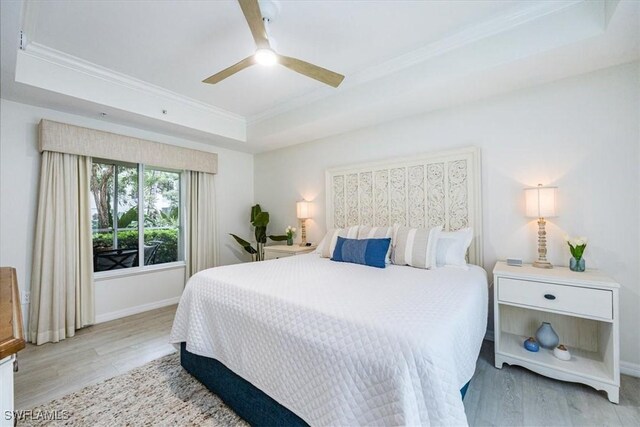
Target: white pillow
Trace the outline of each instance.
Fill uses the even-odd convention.
[[[436,248],[436,265],[438,268],[446,266],[450,266],[467,269],[466,254],[473,238],[473,228],[465,228],[452,232],[440,232]]]
[[[373,227],[365,225],[361,225],[359,229],[358,234],[358,239],[384,238],[391,238],[393,231],[393,227]]]
[[[326,258],[331,258],[336,245],[338,236],[345,238],[357,239],[360,226],[352,226],[352,227],[337,229],[329,229],[325,235],[317,249],[317,252],[320,253],[320,256]]]
[[[429,229],[419,228],[411,228],[395,224],[392,242],[393,247],[391,260],[393,264],[400,265],[407,265],[419,268],[429,269],[435,267],[436,255],[436,245],[438,241],[438,235],[443,226],[433,227]]]
[[[373,227],[365,225],[361,225],[359,229],[357,238],[361,240],[363,239],[384,238],[393,238],[393,227]],[[392,244],[390,244],[385,259],[386,264],[391,264],[391,254]]]

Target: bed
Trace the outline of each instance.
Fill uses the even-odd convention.
[[[461,398],[472,376],[486,328],[488,293],[486,272],[480,267],[482,254],[477,233],[469,252],[469,269],[445,268],[430,270],[392,265],[384,269],[337,262],[311,254],[256,263],[220,267],[199,272],[190,279],[181,298],[170,340],[181,347],[182,365],[253,425],[462,425],[467,423]],[[327,171],[327,225],[337,226],[367,221],[367,185],[374,194],[378,178],[386,176],[386,222],[398,219],[398,173],[404,173],[404,224],[427,226],[441,214],[446,228],[451,230],[471,225],[478,234],[481,228],[477,180],[479,172],[478,152],[472,149]],[[417,187],[422,188],[422,213],[415,215],[415,200]],[[372,221],[384,211],[380,206],[372,206]],[[381,197],[374,196],[371,203],[381,203]],[[434,203],[442,203],[442,210],[434,209]],[[418,169],[423,178],[416,179]]]

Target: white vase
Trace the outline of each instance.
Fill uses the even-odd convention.
[[[553,352],[554,356],[560,360],[567,361],[571,360],[571,354],[567,348],[563,345],[560,345],[555,348],[554,348]]]

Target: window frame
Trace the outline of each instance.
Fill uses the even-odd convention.
[[[186,194],[185,171],[147,165],[141,163],[132,163],[99,158],[92,158],[92,163],[102,163],[114,165],[116,168],[114,175],[114,212],[117,216],[117,194],[118,190],[117,183],[117,166],[130,167],[137,167],[138,179],[137,197],[138,201],[138,259],[141,265],[113,270],[93,272],[93,276],[96,281],[104,280],[113,277],[123,277],[161,270],[166,270],[180,268],[186,266],[185,255],[185,222],[186,204],[183,198],[184,194]],[[160,264],[144,265],[144,232],[145,228],[144,219],[144,171],[147,166],[151,169],[178,174],[179,178],[179,213],[178,236],[178,256],[179,260]],[[117,224],[114,220],[113,234],[114,232],[114,241],[117,245]]]

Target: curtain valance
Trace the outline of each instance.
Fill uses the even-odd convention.
[[[136,163],[142,163],[147,165],[179,170],[187,170],[217,174],[217,154],[160,143],[112,133],[42,119],[39,125],[39,150],[87,156],[100,159],[105,159]]]

